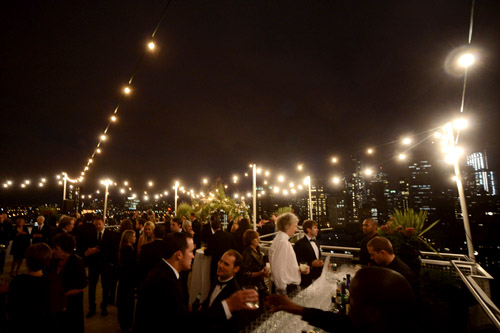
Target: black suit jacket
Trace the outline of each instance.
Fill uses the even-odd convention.
[[[222,304],[215,304],[205,311],[189,313],[186,299],[182,290],[180,279],[177,279],[173,270],[170,266],[162,260],[148,275],[140,292],[136,312],[136,322],[134,331],[139,332],[157,332],[159,327],[163,327],[169,331],[176,332],[212,331],[211,328],[218,322],[225,321],[226,319]]]
[[[116,263],[117,255],[117,251],[115,248],[115,240],[114,238],[115,234],[112,230],[105,229],[100,243],[99,244],[98,239],[97,228],[94,233],[88,233],[87,248],[91,248],[97,246],[99,246],[100,251],[97,253],[86,257],[87,261],[89,265],[108,265]],[[85,248],[84,252],[87,250]]]
[[[163,257],[165,257],[166,248],[166,244],[164,240],[159,240],[157,239],[151,243],[142,245],[140,254],[138,264],[139,275],[140,281],[144,281],[148,274],[150,272],[160,263]]]
[[[50,227],[44,224],[41,229],[41,231],[39,226],[35,226],[33,227],[31,232],[32,244],[41,243],[43,242],[48,244],[49,243],[50,231]],[[37,237],[33,239],[33,235],[39,235],[37,234],[41,235],[41,238]]]
[[[206,300],[202,304],[202,310],[207,311],[210,307],[221,306],[221,302],[231,296],[235,292],[241,289],[236,279],[236,276],[234,276],[221,291],[217,296],[211,306],[209,306],[211,296],[217,284],[212,284],[211,289],[209,295]],[[222,321],[215,324],[212,328],[213,331],[224,332],[236,332],[240,331],[241,327],[241,320],[238,313],[233,313],[233,317],[228,321]]]
[[[211,228],[210,223],[206,223],[202,225],[201,230],[201,242],[208,244],[211,237],[213,236]]]
[[[301,286],[305,287],[310,285],[315,279],[319,278],[322,272],[322,267],[312,267],[312,261],[321,258],[317,258],[311,243],[306,236],[305,236],[295,243],[294,250],[296,254],[297,260],[298,263],[302,262],[306,262],[310,267],[310,273],[306,275],[301,275]],[[318,242],[317,244],[319,249],[319,254],[321,257],[321,249]]]
[[[197,249],[201,247],[201,233],[202,227],[200,222],[196,219],[195,218],[192,222],[192,228],[194,233],[193,240]]]

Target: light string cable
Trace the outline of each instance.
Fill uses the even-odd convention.
[[[468,66],[465,66],[464,75],[462,94],[461,102],[460,113],[464,113],[464,106],[466,90],[468,71]],[[472,0],[470,19],[469,31],[468,40],[468,47],[470,47],[472,38],[473,26],[474,11],[475,5],[475,0]],[[460,131],[457,131],[457,134],[455,144],[458,144]]]
[[[120,106],[121,101],[120,99],[116,106],[112,115],[109,120],[107,125],[103,133],[100,137],[96,146],[96,147],[91,155],[82,171],[80,173],[79,182],[83,181],[86,172],[90,171],[90,167],[93,162],[96,155],[101,153],[101,144],[106,140],[106,136],[113,122],[115,122],[117,119],[116,115]],[[149,51],[154,50],[155,46],[154,39],[165,17],[168,8],[172,0],[168,0],[163,10],[159,20],[155,27],[154,31],[151,35],[151,39],[148,44]],[[125,95],[129,95],[131,92],[131,85],[139,68],[142,63],[146,53],[144,50],[133,71],[126,87],[124,87],[123,92]]]

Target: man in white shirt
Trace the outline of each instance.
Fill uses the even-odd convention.
[[[286,213],[279,216],[276,222],[278,232],[269,250],[269,256],[271,267],[272,278],[278,293],[283,294],[290,293],[296,290],[301,281],[301,274],[309,274],[309,267],[305,268],[303,272],[300,271],[294,250],[289,240],[290,237],[294,235],[297,229],[298,217],[291,213]]]

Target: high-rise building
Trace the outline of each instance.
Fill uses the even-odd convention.
[[[416,210],[424,210],[430,213],[436,209],[432,204],[432,198],[433,192],[431,174],[432,165],[427,161],[423,160],[409,165],[410,172],[409,193],[409,206]]]
[[[475,172],[476,186],[481,189],[487,194],[492,195],[497,195],[496,177],[494,172],[489,169],[488,164],[487,158],[486,151],[482,152],[477,152],[470,154],[467,158],[467,164],[473,168]]]
[[[317,221],[318,223],[326,221],[327,217],[326,195],[324,191],[324,187],[318,183],[314,184],[314,182],[311,186],[311,198],[312,208],[313,220]]]
[[[387,200],[389,195],[389,182],[387,178],[387,174],[381,170],[369,181],[366,187],[366,191],[371,217],[375,220],[380,224],[388,220],[389,211],[388,210],[388,204]]]
[[[351,159],[352,165],[349,171],[351,175],[347,180],[347,191],[351,197],[348,201],[350,206],[349,209],[350,221],[347,222],[355,223],[359,223],[360,219],[364,217],[362,209],[367,202],[365,180],[363,174],[362,161],[358,158],[352,155],[351,154]]]

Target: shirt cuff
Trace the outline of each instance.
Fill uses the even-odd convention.
[[[227,321],[228,320],[232,318],[232,315],[227,304],[226,300],[224,300],[221,302],[226,316]]]

